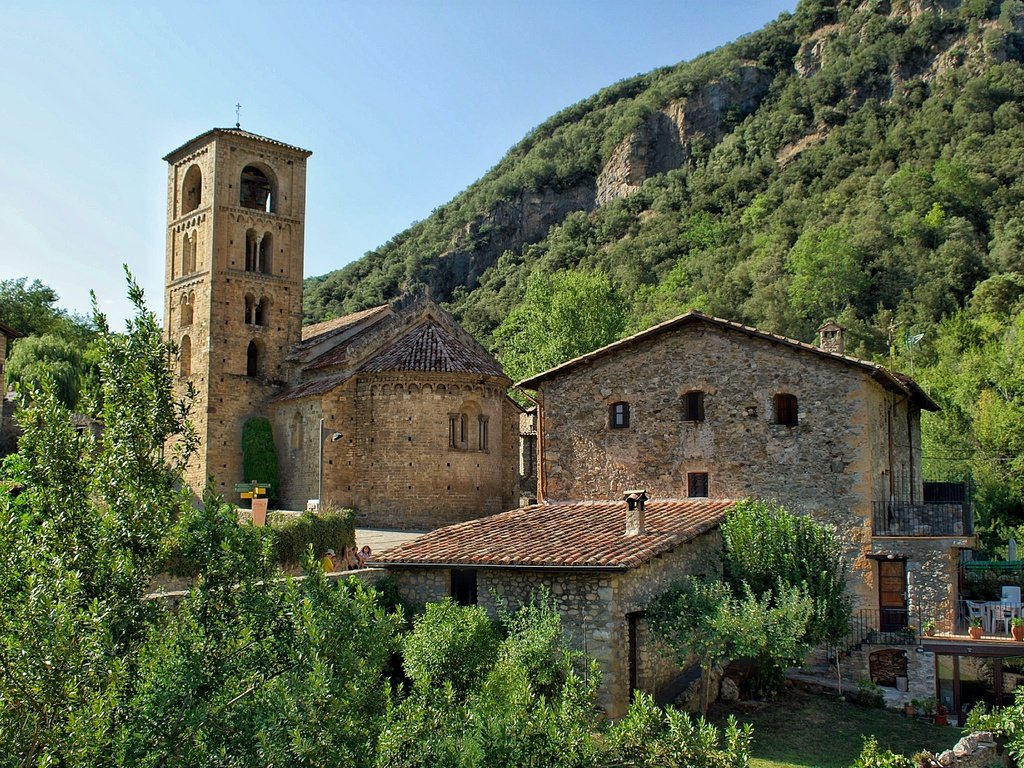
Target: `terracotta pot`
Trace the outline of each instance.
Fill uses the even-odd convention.
[[[1011,626],[1011,634],[1015,642],[1024,642],[1024,626]]]
[[[983,627],[969,627],[968,632],[971,639],[976,640],[981,639],[983,632]]]
[[[947,716],[946,714],[940,714],[936,713],[934,717],[934,724],[940,726],[944,726],[948,725]]]

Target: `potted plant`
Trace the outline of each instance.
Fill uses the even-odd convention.
[[[922,626],[924,634],[930,637],[935,635],[936,629],[936,623],[932,620],[927,620]]]
[[[1015,617],[1011,619],[1011,625],[1010,630],[1014,641],[1019,642],[1024,641],[1024,617]]]
[[[983,633],[981,617],[971,617],[969,620],[968,632],[971,639],[976,640],[980,639]]]
[[[935,709],[934,721],[935,725],[945,726],[949,723],[947,719],[948,711],[944,705],[940,704]]]
[[[914,717],[917,713],[920,706],[920,702],[916,699],[912,699],[907,703],[905,705],[905,715],[908,717]]]

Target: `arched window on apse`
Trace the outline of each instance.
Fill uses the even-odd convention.
[[[200,206],[202,201],[202,174],[198,165],[193,164],[186,172],[182,187],[181,210],[181,215],[191,212]]]
[[[192,353],[190,336],[183,336],[179,345],[179,376],[184,377],[190,376],[191,372],[191,359]]]

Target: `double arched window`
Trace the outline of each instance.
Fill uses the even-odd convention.
[[[449,413],[449,448],[460,450],[474,450],[485,451],[489,449],[489,417],[481,412],[479,405],[473,401],[466,401],[458,412]]]
[[[261,297],[258,302],[252,294],[246,294],[245,299],[245,308],[244,321],[246,325],[265,326],[269,325],[270,299],[266,297]]]
[[[257,233],[254,229],[249,229],[246,233],[245,258],[245,271],[263,274],[272,274],[273,236],[270,232]]]
[[[193,323],[194,307],[194,293],[182,294],[180,301],[180,307],[179,322],[181,327],[185,327],[189,326]]]

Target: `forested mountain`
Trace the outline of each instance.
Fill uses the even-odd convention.
[[[604,269],[631,306],[630,328],[640,328],[691,306],[805,339],[825,316],[839,313],[863,351],[881,352],[893,316],[918,332],[964,303],[977,283],[994,274],[1020,269],[1020,209],[1024,188],[1017,178],[1023,142],[1024,76],[1020,62],[1024,38],[1024,6],[1019,0],[937,3],[926,0],[860,3],[813,0],[762,29],[700,58],[618,83],[552,117],[511,150],[488,174],[448,204],[356,263],[307,283],[307,321],[379,304],[413,283],[426,283],[485,344],[494,328],[522,299],[528,274],[576,267]]]
[[[1024,523],[1024,343],[1018,341],[1024,280],[1021,162],[1024,158],[1024,4],[1019,0],[804,0],[793,14],[697,59],[617,83],[559,113],[531,132],[476,184],[376,251],[339,271],[306,281],[306,315],[309,322],[381,303],[416,284],[426,284],[481,341],[495,349],[514,376],[567,353],[565,349],[523,363],[521,325],[555,308],[568,269],[605,280],[590,295],[614,292],[618,336],[694,308],[810,341],[819,322],[832,315],[847,327],[848,352],[896,360],[920,377],[945,407],[942,417],[926,424],[929,456],[971,465],[992,510],[1007,522]],[[581,304],[577,291],[561,306]]]

